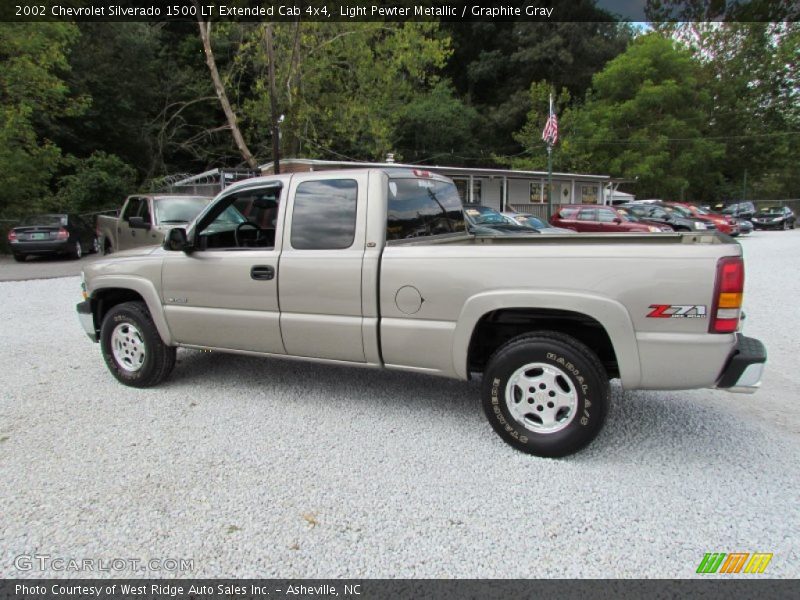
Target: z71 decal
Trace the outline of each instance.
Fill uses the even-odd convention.
[[[705,305],[650,305],[649,308],[654,309],[646,315],[649,318],[706,318],[707,312]]]

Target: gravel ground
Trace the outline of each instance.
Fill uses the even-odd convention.
[[[16,555],[37,553],[66,558],[193,558],[194,576],[213,577],[691,577],[705,551],[774,552],[767,573],[773,577],[800,577],[800,476],[800,418],[797,407],[798,255],[800,232],[762,232],[742,241],[748,259],[747,332],[763,338],[771,354],[764,387],[756,396],[736,396],[716,391],[623,393],[616,385],[606,429],[588,450],[564,460],[539,459],[516,452],[494,435],[480,411],[477,385],[419,376],[180,350],[174,377],[157,389],[136,390],[117,385],[77,323],[73,308],[78,299],[78,278],[0,283],[0,301],[6,312],[0,336],[0,482],[0,577],[65,575],[14,569]],[[172,576],[166,572],[122,573],[114,574]]]

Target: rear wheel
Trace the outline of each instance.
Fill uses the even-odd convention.
[[[13,254],[13,257],[15,261],[20,262],[25,262],[27,257],[26,255],[22,254]]]
[[[523,335],[513,339],[497,350],[488,363],[484,374],[482,398],[485,413],[491,425],[504,441],[522,451],[542,457],[561,457],[577,452],[591,442],[602,428],[609,405],[609,386],[606,374],[596,355],[586,346],[572,337],[556,332],[542,332]]]
[[[76,260],[81,258],[83,254],[82,245],[81,247],[80,241],[75,241],[70,253],[71,257]]]
[[[103,253],[104,255],[108,255],[113,253],[113,247],[111,243],[108,239],[104,239],[103,249]]]
[[[176,357],[176,349],[163,343],[144,302],[126,302],[113,307],[105,316],[101,327],[100,340],[102,353],[108,368],[117,380],[126,385],[134,387],[148,387],[156,385],[165,379],[174,368]]]
[[[100,245],[99,241],[97,237],[94,237],[92,241],[92,245],[91,250],[90,252],[94,254],[99,253],[100,249]]]

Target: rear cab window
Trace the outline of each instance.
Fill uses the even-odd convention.
[[[407,177],[409,178],[390,178],[388,185],[387,242],[428,237],[444,234],[466,233],[466,226],[461,201],[457,188],[452,182],[435,179]]]

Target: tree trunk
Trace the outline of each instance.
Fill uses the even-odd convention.
[[[211,44],[210,35],[210,22],[204,22],[198,17],[198,25],[207,63],[217,96],[224,112],[235,142],[241,154],[248,166],[254,169],[258,169],[258,162],[250,151],[244,139],[238,126],[238,120],[227,96],[224,85],[220,77],[216,64]]]
[[[277,174],[280,173],[280,145],[279,118],[277,104],[277,95],[275,78],[274,57],[274,46],[272,30],[272,25],[267,22],[264,32],[264,43],[269,63],[268,68],[269,90],[271,111],[272,133],[273,167],[273,173]]]

